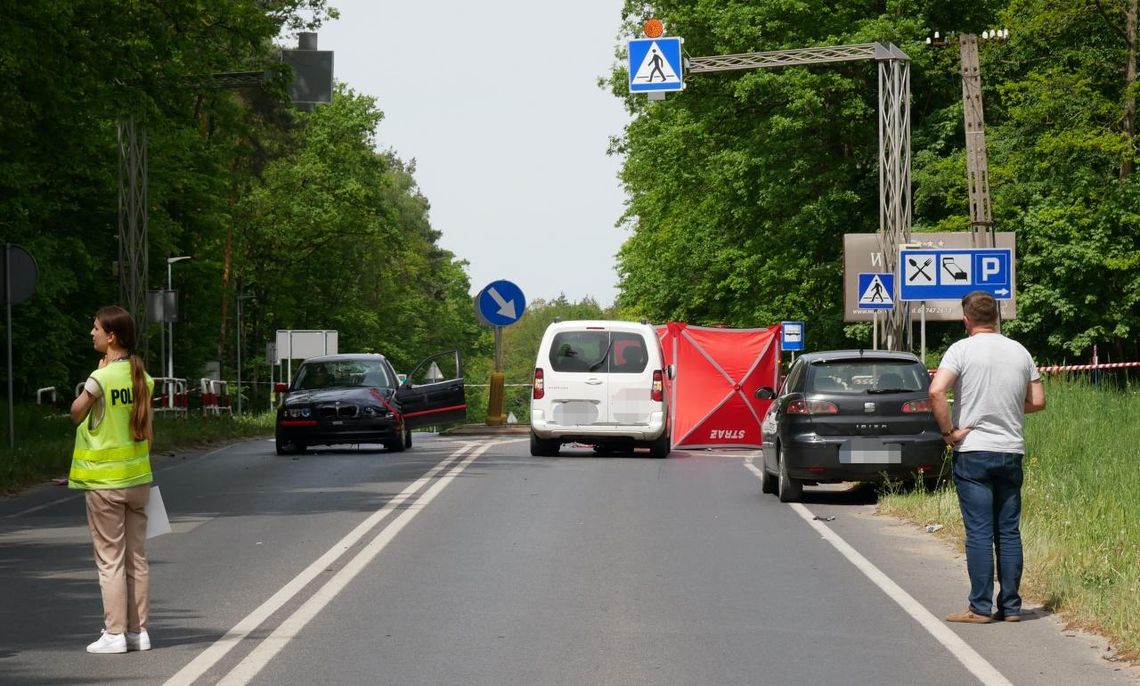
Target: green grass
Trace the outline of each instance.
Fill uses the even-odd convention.
[[[1108,637],[1120,655],[1140,660],[1140,420],[1140,391],[1135,387],[1122,390],[1097,389],[1084,382],[1064,379],[1046,381],[1047,410],[1027,417],[1022,529],[1025,558],[1022,594],[1059,613],[1070,624],[1099,631]],[[892,492],[880,498],[880,511],[922,524],[939,523],[945,526],[941,533],[962,548],[963,532],[953,484],[933,492]]]
[[[3,419],[2,444],[0,448],[0,493],[9,493],[46,479],[65,477],[69,468],[76,429],[67,415],[49,412],[38,406],[15,406],[15,450],[9,449],[8,415],[6,405],[0,405],[0,415]],[[198,448],[244,438],[272,434],[274,418],[272,413],[231,417],[227,415],[205,417],[192,411],[189,416],[181,418],[160,414],[155,417],[155,439],[151,452],[160,453]]]

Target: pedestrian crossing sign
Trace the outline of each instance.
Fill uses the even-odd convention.
[[[681,46],[683,40],[679,37],[661,37],[649,39],[635,39],[628,42],[630,86],[630,93],[646,92],[679,91],[683,89]]]
[[[859,273],[858,278],[858,309],[878,309],[889,310],[894,308],[894,273]]]

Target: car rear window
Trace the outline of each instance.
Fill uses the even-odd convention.
[[[861,359],[857,361],[843,361],[821,362],[812,365],[812,373],[808,381],[807,392],[849,394],[869,394],[899,392],[915,392],[927,390],[929,383],[929,374],[922,365],[906,361]]]
[[[588,331],[563,331],[555,335],[550,348],[549,359],[553,371],[560,372],[607,373],[642,373],[647,367],[649,356],[644,338],[640,334],[625,332]]]

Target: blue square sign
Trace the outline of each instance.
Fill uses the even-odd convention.
[[[804,322],[800,321],[783,321],[781,327],[781,347],[783,351],[802,351],[804,348]]]
[[[683,82],[681,49],[682,39],[678,37],[661,37],[649,39],[637,39],[628,41],[629,65],[629,90],[633,92],[680,91],[684,86]]]

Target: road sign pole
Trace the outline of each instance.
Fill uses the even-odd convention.
[[[878,314],[879,310],[873,310],[873,333],[872,350],[878,350],[878,333],[879,327]]]
[[[921,354],[920,359],[925,366],[926,346],[926,305],[925,301],[920,301],[920,324]]]
[[[494,356],[494,370],[490,378],[486,422],[486,426],[501,426],[505,423],[504,400],[504,375],[502,371],[502,326],[494,326],[494,339],[495,343]]]

